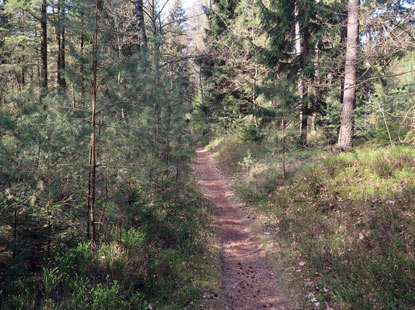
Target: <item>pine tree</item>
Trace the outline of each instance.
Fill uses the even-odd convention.
[[[338,147],[342,149],[347,149],[352,146],[353,126],[353,112],[356,102],[356,77],[357,65],[358,49],[359,27],[359,22],[360,0],[349,0],[348,7],[347,41],[346,49],[344,93],[343,106],[341,116],[340,129],[338,143]]]

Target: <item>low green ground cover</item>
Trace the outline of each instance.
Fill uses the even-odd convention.
[[[220,264],[217,249],[211,246],[215,241],[215,229],[211,224],[211,207],[197,192],[189,187],[182,196],[169,200],[152,201],[145,198],[145,194],[135,191],[129,193],[130,215],[134,222],[129,228],[114,226],[113,230],[105,233],[105,239],[93,250],[90,243],[82,242],[72,248],[62,248],[37,269],[27,269],[26,275],[17,277],[13,270],[5,273],[1,283],[1,309],[8,310],[51,309],[85,310],[146,309],[210,309],[220,298]]]
[[[319,148],[293,149],[287,154],[290,177],[286,180],[281,179],[280,161],[274,154],[265,151],[260,144],[239,142],[235,139],[230,143],[214,142],[211,147],[216,150],[219,163],[226,168],[228,173],[238,180],[236,187],[241,197],[265,219],[266,230],[271,232],[274,244],[278,245],[279,256],[284,262],[284,272],[291,272],[291,281],[301,281],[306,288],[303,292],[312,309],[414,309],[415,304],[415,150],[411,147],[400,146],[362,149],[336,155]],[[250,160],[250,169],[244,168],[243,158],[249,154]]]

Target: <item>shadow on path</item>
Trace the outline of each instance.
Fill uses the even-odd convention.
[[[252,234],[247,228],[249,224],[245,220],[246,216],[243,209],[243,204],[237,202],[229,183],[217,167],[209,151],[202,148],[197,148],[197,155],[196,170],[201,178],[201,188],[205,197],[209,199],[217,208],[217,219],[222,229],[221,251],[223,266],[224,289],[227,302],[226,309],[231,310],[256,310],[260,309],[289,310],[278,284],[278,280],[269,267],[266,254]]]

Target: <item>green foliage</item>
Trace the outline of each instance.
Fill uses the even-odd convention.
[[[123,239],[122,241],[124,245],[127,249],[137,250],[143,247],[146,237],[145,233],[138,229],[133,228],[129,228],[127,231],[123,231]]]
[[[338,155],[314,164],[306,168],[295,177],[293,183],[280,189],[265,206],[267,211],[278,215],[278,237],[290,248],[295,241],[298,249],[291,259],[300,259],[305,262],[302,272],[305,277],[311,277],[313,285],[320,288],[318,300],[334,308],[355,309],[386,309],[411,308],[415,303],[414,286],[413,269],[415,265],[415,253],[411,250],[413,243],[408,236],[413,234],[412,208],[408,203],[414,194],[413,181],[415,177],[413,169],[415,154],[411,148],[395,147],[385,149],[360,151]],[[362,296],[372,296],[367,299]]]
[[[3,309],[27,309],[147,309],[147,303],[156,304],[158,309],[181,309],[190,302],[197,303],[201,296],[198,287],[194,284],[203,274],[202,256],[208,252],[205,243],[208,226],[207,219],[211,211],[207,204],[189,188],[186,196],[179,200],[167,202],[159,200],[157,205],[148,200],[146,206],[140,208],[138,216],[140,220],[135,224],[140,228],[122,228],[120,242],[114,240],[92,249],[90,242],[81,242],[73,249],[63,249],[52,258],[38,273],[11,282],[3,287],[2,304]],[[117,238],[117,230],[115,226],[113,238]],[[40,277],[40,285],[36,283]]]
[[[186,15],[178,0],[168,18],[156,10],[157,26],[149,34],[149,52],[140,50],[136,41],[136,22],[134,4],[115,0],[107,2],[98,1],[97,12],[94,1],[47,1],[48,39],[48,90],[40,101],[40,67],[39,50],[41,29],[39,21],[41,3],[37,1],[9,1],[1,6],[1,23],[0,40],[0,216],[0,309],[147,309],[150,302],[157,309],[182,309],[192,302],[196,304],[200,301],[199,291],[194,282],[199,281],[201,262],[196,256],[208,251],[203,243],[207,235],[206,220],[210,214],[208,206],[189,185],[191,164],[194,154],[193,141],[184,118],[190,110],[190,73],[186,55]],[[59,72],[66,82],[66,89],[57,82],[57,60],[60,56],[54,44],[62,28],[66,32],[65,65]],[[96,95],[95,128],[91,126],[91,103],[93,95],[91,84],[95,68],[99,87]],[[90,223],[87,208],[92,177],[95,185],[95,223]],[[89,156],[92,130],[95,134],[97,167],[94,177],[90,173]],[[95,16],[98,22],[97,45],[94,49]],[[97,244],[89,243],[94,224]]]
[[[271,233],[276,254],[283,263],[282,272],[287,274],[292,283],[302,283],[305,297],[302,303],[320,304],[335,309],[412,309],[415,303],[414,286],[415,254],[413,250],[414,218],[415,211],[411,203],[415,194],[415,170],[415,152],[412,147],[367,148],[337,155],[331,155],[319,148],[297,149],[291,147],[287,149],[286,162],[289,179],[282,180],[280,149],[275,147],[275,141],[270,136],[260,145],[255,146],[231,136],[216,141],[210,146],[216,151],[219,164],[233,177],[239,181],[234,186],[247,205],[259,211],[256,215]],[[246,148],[255,160],[247,171],[243,165],[233,165],[234,161],[242,163],[247,156]],[[292,293],[291,283],[288,294]]]
[[[245,121],[239,128],[239,136],[242,141],[249,141],[253,142],[256,141],[260,141],[262,138],[260,131],[260,130],[257,126],[256,127],[254,122],[251,118],[251,120]]]
[[[412,114],[414,103],[415,88],[413,81],[413,74],[411,73],[375,83],[374,82],[372,91],[370,95],[370,99],[357,109],[356,128],[357,134],[364,137],[368,140],[379,145],[411,143],[411,138],[414,121]],[[394,61],[394,69],[398,71],[409,71],[413,62],[412,52],[405,57]]]
[[[253,160],[251,152],[252,151],[248,150],[246,155],[242,160],[242,161],[238,163],[243,169],[245,169],[248,173],[249,174],[250,169],[254,162],[254,158]]]

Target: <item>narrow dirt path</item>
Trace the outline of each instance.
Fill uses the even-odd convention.
[[[222,229],[222,252],[224,285],[226,301],[226,310],[255,310],[262,309],[287,310],[288,308],[281,291],[278,286],[278,280],[269,267],[266,254],[252,234],[248,229],[248,220],[241,203],[237,202],[236,198],[226,178],[217,167],[211,154],[203,148],[197,148],[197,156],[196,169],[201,178],[201,185],[204,195],[217,207],[217,219]]]

